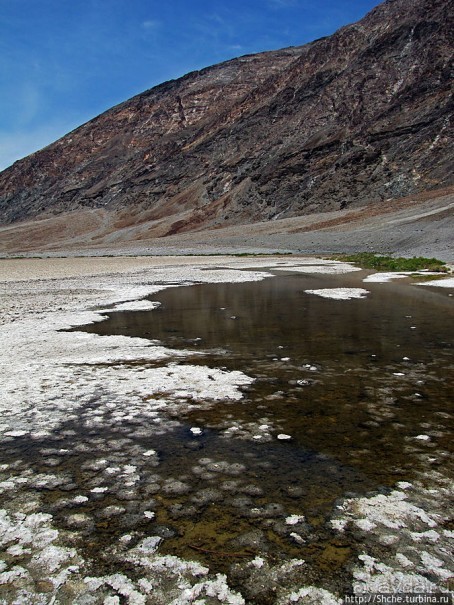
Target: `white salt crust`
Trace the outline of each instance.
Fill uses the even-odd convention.
[[[446,288],[454,288],[454,277],[448,277],[450,278],[445,278],[437,280],[431,280],[427,282],[421,282],[414,284],[416,285],[427,286],[432,286]]]
[[[166,431],[161,421],[167,407],[190,399],[192,403],[241,398],[239,386],[250,384],[251,379],[240,372],[228,372],[207,367],[179,364],[188,353],[172,351],[145,339],[57,331],[102,320],[107,311],[125,309],[150,310],[156,303],[140,300],[164,288],[200,282],[245,281],[264,279],[268,273],[214,268],[212,259],[206,267],[166,267],[126,274],[27,282],[5,282],[2,286],[2,314],[0,318],[0,382],[3,396],[0,402],[0,441],[41,437],[59,428],[68,418],[77,420],[80,408],[96,398],[96,409],[84,416],[89,427],[104,426],[108,415],[110,424],[139,416],[157,424],[158,430]],[[14,496],[22,484],[28,487],[21,492],[20,511],[0,510],[0,544],[5,554],[0,556],[0,585],[7,586],[9,602],[59,605],[67,601],[60,599],[60,588],[72,591],[74,604],[90,603],[111,605],[123,602],[134,604],[180,605],[205,602],[243,605],[244,597],[229,588],[225,575],[209,575],[209,570],[197,563],[157,554],[160,538],[149,536],[131,549],[132,536],[124,535],[112,551],[120,566],[125,562],[132,564],[142,577],[132,579],[122,572],[98,577],[89,576],[89,564],[71,544],[67,532],[54,528],[52,515],[40,512],[39,496],[32,488],[58,485],[58,477],[50,471],[32,477],[12,475],[0,484],[0,488]],[[332,524],[334,530],[342,532],[349,523],[379,539],[383,530],[395,533],[391,537],[397,544],[403,531],[420,549],[419,560],[407,551],[393,557],[394,567],[367,554],[361,555],[355,574],[357,591],[378,587],[378,578],[394,583],[402,577],[416,579],[429,572],[444,582],[447,576],[445,561],[439,551],[441,541],[451,537],[436,531],[440,519],[392,492],[385,502],[367,498],[347,500]],[[277,591],[277,604],[305,603],[340,604],[340,598],[321,588],[309,586]],[[127,488],[140,478],[134,465],[112,466],[106,460],[97,460],[92,463],[103,475],[102,479],[117,475]],[[265,559],[256,556],[250,568],[275,579],[305,565],[301,560],[289,561],[273,569]],[[251,260],[231,262],[238,268],[250,266],[296,271],[296,261]],[[318,261],[313,266],[305,259],[298,264],[302,272],[344,272],[343,268],[331,262]],[[83,505],[90,497],[103,497],[108,488],[100,482],[84,494],[73,496],[73,505]],[[256,436],[270,440],[269,425],[258,423],[254,430]],[[284,515],[290,527],[303,521],[303,515]],[[87,522],[87,515],[77,513],[77,507],[71,519],[76,524]],[[51,593],[36,593],[37,581],[50,586]],[[204,468],[215,473],[221,463],[207,461]],[[146,450],[142,455],[156,458],[155,450]],[[153,519],[154,512],[147,509],[142,515]],[[1,465],[1,471],[9,471],[8,465]]]
[[[15,305],[25,311],[17,317],[3,317],[4,322],[0,329],[0,378],[3,395],[0,401],[1,426],[0,431],[18,437],[25,433],[46,432],[53,429],[69,414],[75,412],[96,394],[101,412],[108,403],[124,406],[126,402],[132,415],[162,409],[166,404],[165,398],[153,401],[145,399],[157,392],[168,394],[169,399],[186,397],[196,399],[237,399],[241,397],[238,386],[248,384],[252,381],[239,371],[232,373],[200,366],[180,366],[170,360],[187,356],[187,352],[170,350],[144,339],[119,336],[99,336],[82,332],[60,332],[71,327],[104,320],[103,311],[83,310],[84,305],[93,307],[95,300],[101,306],[131,307],[137,303],[148,308],[157,304],[134,300],[164,289],[163,285],[143,285],[142,281],[149,280],[189,283],[200,281],[211,282],[260,280],[269,274],[227,270],[207,271],[186,268],[181,270],[154,270],[149,276],[143,272],[121,278],[91,278],[51,281],[42,285],[42,296],[34,282],[29,299],[23,299]],[[127,363],[143,359],[143,366],[132,366]],[[146,364],[160,362],[161,367],[146,368]],[[14,290],[14,285],[6,284],[5,289]],[[52,292],[55,288],[58,292],[53,301]],[[75,289],[79,294],[73,298]],[[60,298],[61,291],[67,295]]]
[[[418,276],[424,277],[429,276],[437,277],[441,273],[422,270],[423,271],[393,272],[379,272],[369,275],[363,279],[363,282],[368,283],[386,283],[396,279],[400,279]],[[413,285],[422,286],[431,286],[447,288],[454,288],[454,277],[442,277],[439,279],[432,279],[428,281],[418,282],[413,283]]]
[[[425,593],[446,591],[447,581],[453,577],[451,566],[451,547],[448,539],[444,538],[444,545],[440,545],[440,531],[434,530],[448,520],[449,513],[444,506],[453,495],[453,486],[451,481],[436,473],[432,473],[431,479],[437,488],[427,489],[418,484],[413,485],[406,482],[400,482],[397,489],[387,495],[381,494],[370,497],[347,499],[337,507],[337,514],[331,521],[331,525],[335,531],[342,533],[348,528],[368,534],[365,550],[358,558],[358,563],[353,572],[353,589],[355,593],[372,592],[385,593],[408,592],[418,592]],[[376,545],[382,553],[384,544],[387,548],[388,558],[381,562],[373,553]],[[417,498],[418,504],[411,502]],[[424,508],[418,503],[422,501]],[[428,480],[425,474],[424,481]]]
[[[268,268],[274,271],[288,271],[300,273],[317,274],[340,274],[361,271],[361,269],[349,263],[341,261],[313,258],[300,258],[296,260],[293,258],[284,259],[268,258],[257,259],[251,258],[230,260],[228,264],[237,268]]]
[[[348,263],[344,263],[339,261],[317,261],[317,263],[304,265],[289,265],[286,267],[273,267],[274,270],[290,270],[297,273],[317,274],[338,275],[359,271],[362,269]]]
[[[278,605],[342,605],[343,599],[337,597],[325,589],[309,586],[310,587],[305,587],[291,593],[282,598],[278,601]]]
[[[363,282],[368,283],[386,283],[394,279],[401,279],[409,276],[411,273],[403,272],[377,272],[379,273],[372,274],[363,279]]]
[[[328,288],[324,289],[305,290],[305,292],[319,296],[325,298],[337,300],[343,300],[358,299],[365,298],[369,292],[367,290],[360,288]]]

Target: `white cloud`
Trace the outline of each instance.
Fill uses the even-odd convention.
[[[150,19],[143,22],[142,23],[142,27],[147,30],[154,30],[158,29],[161,25],[161,22],[157,20]]]

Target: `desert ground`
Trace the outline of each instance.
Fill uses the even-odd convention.
[[[162,255],[265,253],[325,254],[370,251],[384,254],[437,257],[445,261],[454,261],[454,195],[451,188],[365,206],[245,225],[238,225],[208,230],[204,229],[162,237],[170,230],[173,223],[183,217],[176,215],[160,221],[147,221],[143,214],[122,214],[98,209],[82,211],[39,220],[0,227],[0,255],[4,257],[31,256]]]

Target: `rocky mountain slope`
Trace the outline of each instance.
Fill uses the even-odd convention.
[[[42,150],[18,162],[0,174],[0,223],[7,224],[75,212],[74,217],[100,212],[111,217],[109,230],[122,229],[139,224],[157,236],[349,208],[366,204],[379,205],[390,199],[453,184],[452,107],[452,58],[453,0],[386,0],[358,23],[343,28],[333,35],[304,46],[241,57],[162,84],[115,107]]]

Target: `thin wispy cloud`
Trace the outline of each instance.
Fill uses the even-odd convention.
[[[37,86],[36,86],[31,82],[26,82],[18,92],[16,100],[18,108],[17,117],[17,123],[23,126],[27,125],[34,120],[39,113],[42,101],[40,92]]]
[[[196,27],[206,35],[214,37],[223,37],[225,38],[235,36],[235,28],[234,24],[235,22],[228,14],[222,15],[219,13],[211,13],[196,22]]]
[[[283,8],[296,7],[298,4],[298,0],[267,0],[267,4],[272,8]]]
[[[146,30],[152,30],[154,31],[160,28],[162,24],[159,20],[150,19],[143,22],[142,23],[142,27]]]

